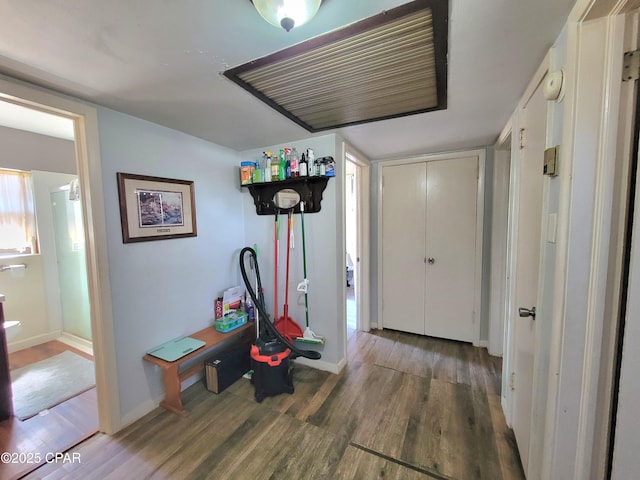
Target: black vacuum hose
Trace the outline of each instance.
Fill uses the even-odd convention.
[[[240,266],[241,274],[247,290],[261,318],[260,325],[261,330],[258,334],[262,334],[265,329],[279,341],[290,349],[297,355],[313,360],[317,360],[321,358],[321,353],[313,350],[304,350],[300,349],[291,343],[278,331],[270,320],[264,304],[264,296],[262,293],[262,286],[259,271],[256,252],[250,247],[244,247],[240,253]],[[257,285],[260,292],[260,298],[257,297],[255,292],[247,275],[244,258],[247,253],[251,255],[255,268]]]

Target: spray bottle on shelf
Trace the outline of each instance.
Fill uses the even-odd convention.
[[[290,176],[291,178],[295,178],[299,177],[300,172],[299,169],[299,155],[297,150],[295,146],[291,149],[290,164]]]
[[[280,149],[279,152],[279,180],[285,180],[286,176],[286,154],[285,149]]]
[[[260,167],[262,171],[262,178],[264,182],[270,182],[271,180],[271,158],[265,155],[266,152],[263,152],[263,154]]]
[[[247,313],[248,321],[254,321],[255,319],[255,311],[251,297],[247,293],[246,298],[244,304],[244,311]]]
[[[267,152],[270,163],[271,173],[271,180],[277,180],[279,175],[279,167],[278,158],[274,155],[272,156],[271,152]]]
[[[307,170],[308,176],[316,176],[315,165],[314,161],[315,157],[313,149],[308,148],[306,157],[307,163]]]

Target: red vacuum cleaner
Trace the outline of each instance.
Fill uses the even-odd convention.
[[[258,326],[259,331],[255,342],[251,349],[251,362],[253,371],[252,380],[255,390],[255,400],[260,403],[267,397],[284,393],[293,393],[294,389],[290,363],[291,359],[300,356],[314,360],[321,359],[320,352],[300,349],[282,335],[270,320],[265,305],[256,252],[251,247],[244,247],[240,254],[240,268],[243,280],[261,320]],[[248,254],[251,258],[251,262],[255,267],[256,282],[258,294],[255,292],[247,275],[245,264],[245,258]]]

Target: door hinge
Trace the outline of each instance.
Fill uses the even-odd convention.
[[[637,51],[624,52],[623,69],[622,80],[623,82],[640,79],[640,50],[635,50]]]
[[[523,128],[522,127],[519,131],[519,148],[522,149],[524,148],[524,143],[525,129]]]
[[[515,372],[511,372],[511,374],[509,380],[509,386],[511,390],[515,390]]]

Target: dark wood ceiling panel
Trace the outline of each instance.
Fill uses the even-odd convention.
[[[224,75],[311,132],[446,108],[448,1],[436,1],[418,0],[238,67],[225,71]]]

